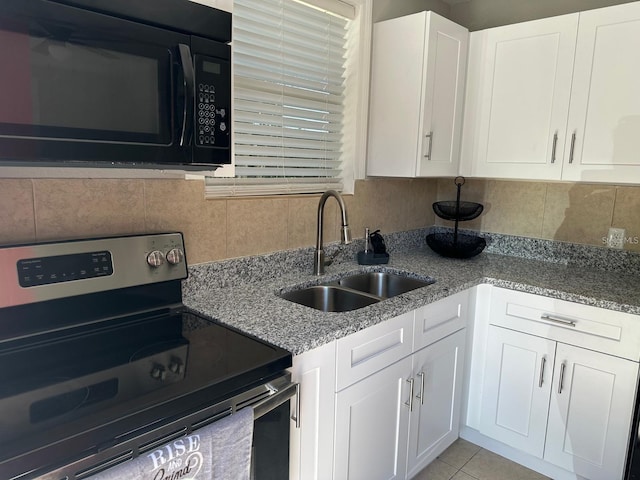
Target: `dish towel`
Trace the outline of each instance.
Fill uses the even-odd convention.
[[[251,452],[254,420],[252,408],[245,408],[237,412],[207,426],[197,430],[189,435],[181,437],[153,450],[140,455],[136,458],[106,470],[88,478],[95,480],[250,480]]]

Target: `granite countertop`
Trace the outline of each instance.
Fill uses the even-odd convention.
[[[311,276],[312,256],[303,255],[302,266],[300,259],[289,261],[285,254],[266,260],[259,259],[236,261],[229,276],[229,263],[223,268],[213,263],[190,267],[190,278],[183,288],[185,305],[203,314],[297,354],[301,353],[401,314],[482,283],[584,304],[640,315],[640,281],[635,273],[604,270],[590,267],[564,264],[485,252],[474,258],[463,260],[442,258],[422,244],[391,253],[389,264],[381,266],[361,266],[351,257],[326,268],[326,274],[321,277]],[[400,272],[435,279],[435,283],[357,310],[339,313],[326,313],[285,300],[279,296],[280,292],[333,280],[345,275],[361,271],[381,271]]]

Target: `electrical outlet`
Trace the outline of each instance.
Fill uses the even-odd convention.
[[[608,233],[607,242],[607,246],[610,248],[619,249],[623,249],[624,245],[625,233],[625,229],[617,228],[610,228]]]

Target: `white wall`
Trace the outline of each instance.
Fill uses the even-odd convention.
[[[431,10],[445,17],[449,17],[450,6],[442,0],[373,0],[373,21],[375,22],[398,17],[426,10]]]
[[[634,0],[470,0],[466,2],[452,4],[449,13],[443,15],[466,27],[471,31],[520,22],[614,5],[629,2]]]
[[[233,0],[190,0],[197,3],[198,3],[230,12],[232,12],[233,8]]]

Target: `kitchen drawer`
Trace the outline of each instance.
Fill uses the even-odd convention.
[[[414,310],[337,340],[336,367],[336,390],[337,392],[411,354],[412,350]]]
[[[467,326],[469,294],[469,290],[465,290],[425,306],[416,310],[415,317],[413,350],[416,351],[441,339]]]
[[[551,298],[542,296],[498,288],[494,288],[492,292],[490,316],[490,324],[496,325],[569,344],[629,359],[637,362],[640,358],[640,316],[605,309]]]

